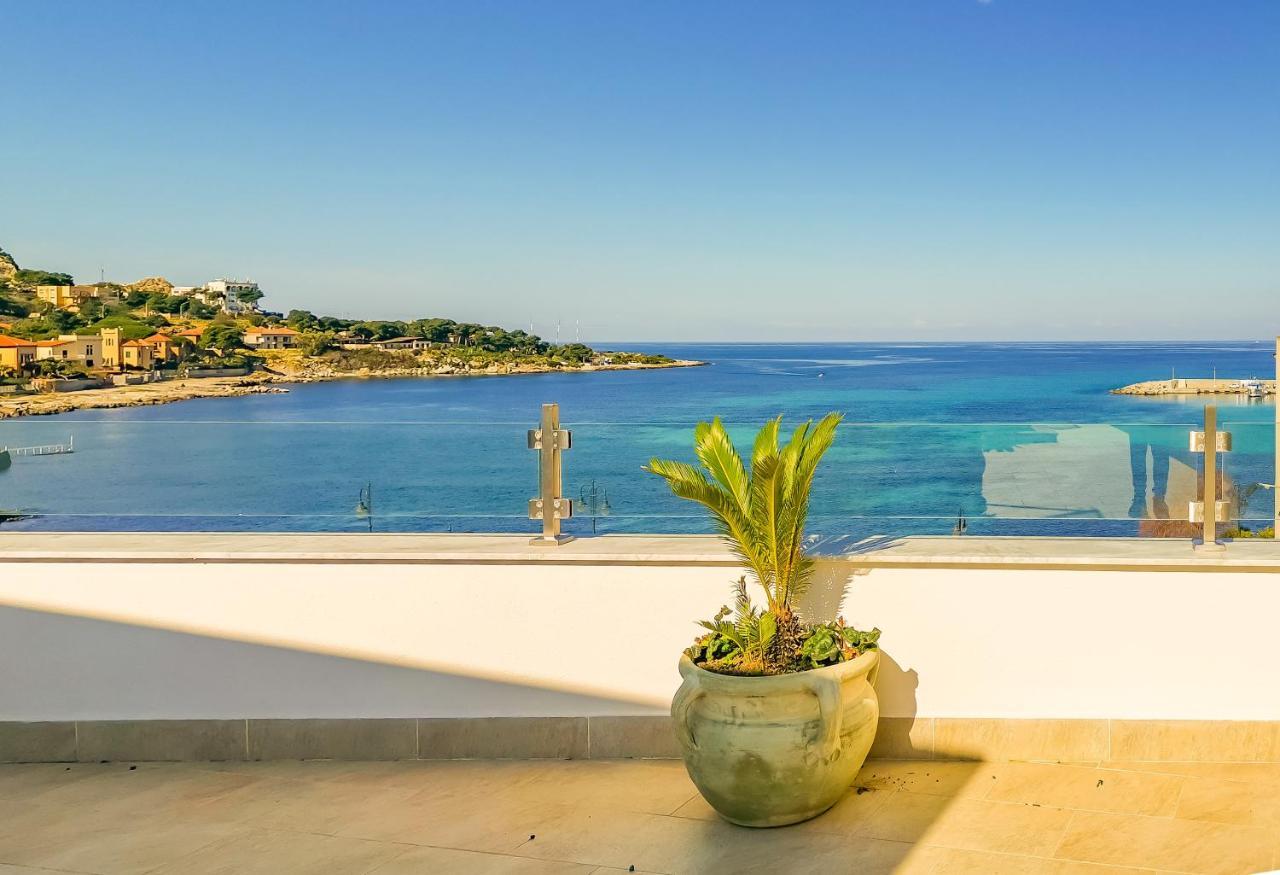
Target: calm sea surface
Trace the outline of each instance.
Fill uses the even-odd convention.
[[[756,425],[781,412],[789,423],[837,409],[848,417],[816,485],[810,530],[826,538],[949,531],[963,514],[972,533],[1135,534],[1138,517],[1177,515],[1193,491],[1197,459],[1187,452],[1187,431],[1198,424],[1204,401],[1110,396],[1108,389],[1141,380],[1178,376],[1273,377],[1273,343],[1233,343],[616,345],[710,361],[710,367],[637,372],[351,381],[296,386],[290,393],[0,421],[0,445],[21,446],[75,440],[74,455],[18,459],[0,475],[0,508],[30,514],[4,528],[58,530],[435,531],[535,531],[525,512],[536,486],[536,459],[525,443],[543,402],[558,402],[575,442],[565,461],[566,492],[579,503],[570,531],[599,531],[682,532],[707,530],[697,510],[675,500],[641,467],[652,455],[689,458],[693,423],[719,414],[747,448]],[[1246,498],[1242,517],[1272,517],[1274,475],[1274,409],[1272,405],[1223,397],[1220,416],[1236,435],[1226,470]],[[372,488],[372,519],[354,511],[364,487]]]

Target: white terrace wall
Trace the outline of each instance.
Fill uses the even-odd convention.
[[[726,600],[734,570],[672,543],[661,564],[586,560],[557,565],[542,558],[502,562],[312,561],[201,562],[161,560],[0,561],[0,722],[204,718],[574,716],[662,714],[678,682],[675,659],[696,633],[692,620],[710,615]],[[1275,629],[1280,610],[1280,579],[1275,572],[1072,570],[1041,568],[882,568],[860,561],[824,561],[807,609],[832,614],[843,596],[845,616],[858,626],[881,626],[886,664],[879,684],[884,716],[1280,720],[1280,697],[1273,692],[1280,665]]]

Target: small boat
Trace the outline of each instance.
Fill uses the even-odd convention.
[[[372,508],[372,491],[371,482],[361,489],[358,501],[354,511],[357,516],[364,517],[370,515]]]
[[[1265,390],[1261,381],[1256,379],[1243,381],[1242,386],[1249,398],[1263,398],[1265,394]]]

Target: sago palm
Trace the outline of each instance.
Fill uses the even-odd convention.
[[[795,429],[786,445],[778,445],[782,416],[767,422],[754,441],[749,472],[718,417],[709,423],[699,423],[695,430],[695,454],[703,468],[677,461],[653,459],[646,470],[663,477],[675,495],[705,505],[722,536],[755,577],[764,591],[768,611],[778,621],[771,662],[789,659],[799,647],[800,625],[792,608],[793,600],[802,594],[812,578],[813,560],[804,553],[804,533],[812,484],[819,461],[832,444],[842,414],[830,413],[815,426],[811,419]]]

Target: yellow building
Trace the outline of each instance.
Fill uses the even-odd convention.
[[[141,342],[151,346],[154,361],[160,362],[180,358],[182,341],[178,340],[162,333],[157,333],[145,338]]]
[[[102,366],[108,368],[120,368],[123,360],[121,331],[117,328],[105,328],[101,330],[102,350]]]
[[[98,335],[87,335],[65,334],[54,340],[40,341],[36,342],[37,352],[37,359],[51,358],[79,362],[90,368],[98,366],[101,362],[102,339]]]
[[[56,308],[71,311],[78,311],[86,300],[103,297],[102,290],[96,286],[88,285],[43,285],[36,287],[36,295],[39,300]]]
[[[154,354],[152,345],[144,341],[134,340],[124,342],[121,346],[123,366],[144,370],[151,370],[154,366]]]
[[[37,357],[37,347],[34,342],[0,334],[0,368],[17,370],[35,361]]]
[[[128,341],[123,340],[120,328],[104,328],[101,333],[102,367],[119,370],[126,367],[147,370],[153,369],[155,362],[154,347],[147,341],[134,340]]]

